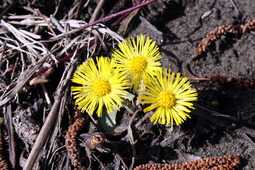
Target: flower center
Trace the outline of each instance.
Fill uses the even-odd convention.
[[[176,103],[176,99],[175,97],[170,91],[164,90],[165,91],[161,91],[158,96],[157,99],[158,102],[160,106],[169,108],[173,107]]]
[[[140,73],[140,72],[144,71],[147,66],[147,62],[145,58],[146,57],[140,56],[134,56],[136,57],[132,58],[130,63],[131,65],[132,70],[136,73]]]
[[[111,91],[111,87],[109,81],[104,79],[105,78],[101,78],[97,80],[93,83],[92,89],[93,89],[95,94],[98,96],[103,96],[107,94]]]

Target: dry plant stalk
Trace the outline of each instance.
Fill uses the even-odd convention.
[[[196,55],[195,55],[191,58],[194,58],[206,51],[211,44],[217,39],[219,39],[222,35],[231,34],[238,35],[242,35],[247,33],[255,29],[255,18],[253,18],[252,21],[250,21],[242,25],[233,25],[223,26],[217,27],[208,34],[206,36],[198,46],[195,50]]]
[[[223,169],[229,170],[233,170],[240,164],[240,160],[238,157],[234,157],[234,156],[230,154],[231,155],[220,157],[211,157],[198,160],[187,163],[181,164],[172,165],[162,164],[146,164],[140,165],[134,168],[134,170],[164,170],[168,169],[169,170],[193,170],[197,169],[202,170],[209,170],[207,169],[214,170],[225,170]]]
[[[8,170],[9,168],[7,163],[3,156],[3,140],[1,134],[0,135],[0,169],[3,170]]]
[[[227,84],[225,85],[229,84],[237,88],[242,88],[253,87],[254,85],[254,81],[253,79],[243,78],[236,78],[228,77],[217,75],[205,75],[201,77],[205,78],[206,79],[202,81],[207,84],[212,84],[216,85]]]
[[[79,149],[77,145],[76,140],[77,136],[82,129],[85,125],[85,119],[86,118],[82,117],[81,112],[77,110],[75,114],[75,122],[69,127],[67,132],[66,133],[66,139],[65,143],[67,151],[68,151],[68,155],[71,160],[72,164],[75,168],[81,169],[85,169],[86,168],[82,166],[82,161],[80,155]]]

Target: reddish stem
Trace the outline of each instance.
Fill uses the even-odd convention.
[[[70,59],[74,54],[74,52],[73,52],[71,53],[70,53],[64,57],[60,59],[58,63],[62,63]],[[47,71],[50,67],[46,67],[44,68],[43,68],[37,72],[33,74],[32,78],[33,78]],[[87,48],[87,45],[85,45],[83,46],[77,50],[77,54],[78,53],[82,51]],[[89,45],[90,45],[94,44],[95,40],[91,40]],[[58,64],[54,63],[50,65],[52,66],[51,67],[54,67]]]
[[[50,40],[44,40],[40,42],[45,42],[60,38],[65,35],[77,32],[92,26],[97,24],[101,22],[104,22],[120,15],[122,15],[126,13],[128,13],[136,9],[140,8],[156,1],[158,0],[149,0],[143,3],[139,4],[138,4],[132,7],[116,13],[105,17],[88,24],[78,28],[70,31],[63,34],[58,35],[54,37]],[[73,56],[74,53],[75,52],[71,53],[59,60],[59,63],[61,63],[68,60]],[[50,68],[42,68],[42,69],[35,73],[32,77],[32,78],[38,76],[38,75],[43,73],[49,69]],[[7,91],[9,91],[13,89],[16,85],[16,83],[14,83],[9,86]],[[83,50],[87,47],[85,44],[84,46],[78,49],[78,53],[79,52]],[[55,67],[56,65],[56,63],[54,63],[50,65],[52,66],[50,67]],[[5,92],[1,91],[0,90],[0,95],[1,95]]]
[[[127,13],[126,13],[122,16],[116,21],[112,24],[111,23],[111,27],[113,27],[117,25],[125,18],[131,13],[129,12]]]
[[[50,68],[54,67],[58,64],[54,63],[50,65],[52,66],[51,67],[47,67],[43,68],[37,72],[32,75],[31,78],[33,78],[45,72]],[[71,53],[70,53],[64,57],[60,59],[58,63],[62,63],[70,59],[74,54],[74,52],[73,52]],[[8,87],[7,92],[11,90],[15,87],[17,83],[14,83],[12,84]],[[83,46],[77,50],[78,53],[82,51],[87,48],[87,45],[85,45]],[[91,45],[95,43],[95,40],[91,40],[89,45]],[[0,96],[5,92],[1,91],[0,91]]]
[[[86,25],[82,26],[78,28],[62,34],[60,34],[51,38],[50,40],[46,40],[42,41],[45,42],[55,40],[60,38],[66,35],[74,33],[82,30],[97,24],[103,22],[104,22],[120,15],[122,15],[126,13],[128,13],[136,9],[140,8],[156,1],[158,0],[149,0],[143,3],[139,4],[138,4],[132,7],[116,13],[97,20],[93,22]]]
[[[126,13],[122,16],[116,21],[112,24],[111,25],[112,27],[117,25],[125,18],[129,15],[131,11]],[[141,3],[142,1],[143,0],[138,0],[136,4],[137,5]]]

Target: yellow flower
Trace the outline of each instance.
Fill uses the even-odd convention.
[[[86,111],[91,115],[97,108],[97,114],[100,118],[102,115],[102,110],[105,105],[108,113],[112,112],[112,108],[119,108],[122,104],[122,100],[123,96],[127,93],[126,89],[127,81],[122,75],[119,70],[116,69],[116,63],[115,61],[105,57],[96,57],[97,65],[92,58],[91,58],[84,62],[78,67],[73,76],[72,81],[73,82],[81,86],[72,86],[71,90],[74,96],[75,103],[81,111]]]
[[[123,73],[127,76],[130,81],[131,88],[134,88],[134,90],[137,90],[142,80],[146,80],[149,76],[154,76],[156,71],[160,69],[161,62],[155,61],[161,58],[158,47],[156,44],[156,42],[143,35],[141,35],[136,38],[129,38],[125,40],[118,44],[119,49],[115,49],[112,55],[114,59],[118,61],[119,67]]]
[[[145,90],[139,90],[142,94],[137,98],[141,100],[140,103],[152,104],[143,110],[144,112],[148,112],[154,109],[156,109],[155,113],[151,116],[150,120],[154,123],[165,124],[171,124],[171,128],[173,128],[173,124],[179,125],[183,123],[186,119],[190,117],[188,113],[190,112],[190,108],[194,109],[192,102],[197,100],[197,93],[195,89],[190,89],[191,85],[187,77],[181,77],[181,74],[172,72],[168,68],[163,70],[156,72],[156,76],[150,80],[144,83]]]

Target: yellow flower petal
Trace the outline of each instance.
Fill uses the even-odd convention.
[[[158,67],[162,64],[158,61],[161,58],[158,47],[157,48],[156,42],[143,35],[141,35],[135,38],[129,38],[118,44],[118,48],[114,50],[113,55],[112,53],[113,59],[114,59],[118,62],[118,66],[121,70],[125,76],[127,76],[131,83],[130,82],[131,86],[134,90],[137,90],[142,80],[147,80],[150,76],[154,76],[156,71],[160,70],[162,68]]]
[[[165,124],[170,124],[172,129],[173,124],[179,125],[183,123],[187,118],[190,118],[189,114],[190,109],[194,109],[192,102],[197,100],[197,91],[194,89],[190,89],[191,85],[187,77],[181,77],[181,74],[172,72],[168,69],[162,69],[161,71],[157,71],[154,76],[149,80],[144,82],[145,90],[138,90],[142,94],[138,98],[141,103],[152,104],[145,108],[143,112],[147,112],[156,109],[155,113],[151,116],[150,120],[154,123]]]
[[[103,107],[106,107],[107,112],[110,113],[113,108],[119,108],[122,104],[122,99],[127,92],[125,89],[128,82],[122,74],[119,69],[116,69],[116,61],[110,59],[105,57],[96,57],[96,62],[91,58],[84,62],[78,67],[73,76],[72,82],[80,86],[72,85],[71,90],[75,100],[75,103],[81,111],[86,111],[90,114],[93,114],[95,110],[97,114],[100,118],[102,115]]]

